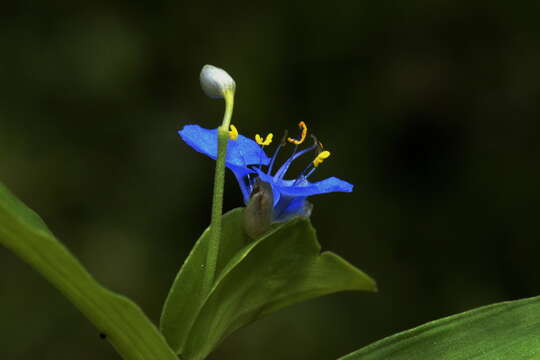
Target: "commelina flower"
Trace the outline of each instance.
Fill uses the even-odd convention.
[[[272,157],[268,157],[264,148],[272,143],[273,134],[269,134],[264,138],[257,134],[255,137],[255,141],[239,134],[233,124],[229,133],[230,139],[227,146],[226,166],[232,170],[240,186],[245,204],[247,204],[257,180],[268,183],[272,187],[273,201],[273,208],[272,219],[279,222],[287,220],[294,216],[310,216],[312,207],[307,198],[313,195],[336,192],[349,192],[353,191],[353,185],[336,177],[332,177],[316,182],[309,182],[308,180],[322,162],[330,156],[330,151],[324,150],[321,143],[312,135],[313,144],[301,150],[298,149],[305,141],[307,137],[307,125],[303,122],[299,123],[300,133],[297,139],[285,136],[277,146]],[[216,160],[217,156],[217,129],[206,129],[196,125],[186,125],[179,133],[182,139],[195,150]],[[302,156],[311,152],[315,154],[304,170],[294,178],[287,178],[288,170],[293,163]],[[292,153],[276,171],[275,163],[279,153],[287,144],[292,144]]]

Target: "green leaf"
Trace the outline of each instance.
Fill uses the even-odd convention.
[[[137,306],[133,302],[102,287],[84,268],[68,250],[57,240],[37,214],[27,207],[9,192],[5,186],[0,183],[0,243],[8,248],[33,267],[58,289],[102,332],[125,360],[177,360],[176,356],[157,329]]]
[[[285,306],[307,299],[344,290],[357,290],[376,291],[375,282],[368,276],[338,256],[330,252],[320,253],[320,247],[309,219],[297,218],[273,228],[270,232],[254,242],[250,242],[244,233],[242,225],[243,209],[236,209],[223,216],[223,233],[215,283],[209,294],[203,293],[201,282],[209,229],[202,234],[177,276],[164,306],[161,321],[161,329],[173,349],[185,359],[194,360],[204,359],[225,337],[235,330]]]
[[[344,357],[339,360],[435,360],[525,360],[540,359],[540,296],[516,301],[498,303],[437,320],[383,339]]]

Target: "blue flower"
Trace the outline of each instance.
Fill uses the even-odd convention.
[[[268,157],[263,148],[271,143],[273,135],[269,134],[265,140],[257,134],[254,141],[237,133],[235,128],[231,126],[231,139],[228,143],[226,162],[226,166],[233,171],[242,191],[244,201],[247,205],[257,178],[271,185],[273,196],[273,221],[284,221],[294,216],[310,216],[312,206],[307,200],[308,196],[334,192],[349,192],[353,191],[353,185],[334,176],[317,182],[309,182],[308,179],[318,166],[331,154],[327,151],[322,151],[322,145],[313,136],[314,144],[298,152],[298,146],[304,142],[307,132],[307,127],[302,121],[299,125],[301,132],[299,139],[287,138],[288,142],[294,145],[293,154],[273,173],[274,164],[281,148],[287,143],[283,140],[276,149],[272,158]],[[179,133],[181,137],[186,143],[197,151],[215,159],[217,158],[217,129],[206,129],[196,125],[186,125]],[[292,163],[300,157],[312,151],[317,151],[317,155],[301,173],[295,179],[284,179]]]

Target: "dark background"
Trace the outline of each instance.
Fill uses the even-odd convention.
[[[354,193],[317,196],[312,219],[324,248],[337,252],[378,280],[379,294],[340,293],[287,308],[231,336],[216,352],[212,359],[334,359],[373,341],[424,322],[489,303],[536,295],[540,292],[539,248],[540,64],[539,2],[391,1],[242,1],[238,2],[126,1],[79,2],[65,1],[18,1],[3,3],[0,18],[0,179],[43,217],[53,231],[103,284],[134,299],[155,322],[170,284],[193,243],[208,224],[214,163],[181,143],[175,130],[190,122],[213,128],[221,122],[223,102],[207,99],[199,88],[198,75],[203,63],[224,67],[238,83],[234,122],[243,134],[295,131],[297,122],[304,119],[333,155],[319,169],[313,179],[337,176],[356,184]],[[116,354],[82,315],[34,271],[5,249],[0,249],[0,359],[118,359]],[[232,176],[228,176],[224,209],[241,206],[240,193]]]

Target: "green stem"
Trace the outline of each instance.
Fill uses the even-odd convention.
[[[234,104],[234,92],[231,90],[229,90],[224,92],[225,106],[226,106],[222,124],[221,126],[224,130],[228,132],[231,120]]]
[[[218,156],[217,156],[214,182],[213,199],[209,240],[206,261],[206,266],[203,279],[203,292],[209,292],[213,285],[215,277],[220,245],[221,227],[224,187],[225,165],[226,154],[229,135],[229,129],[234,103],[234,93],[231,91],[225,91],[224,95],[225,103],[225,111],[222,124],[218,129]]]

